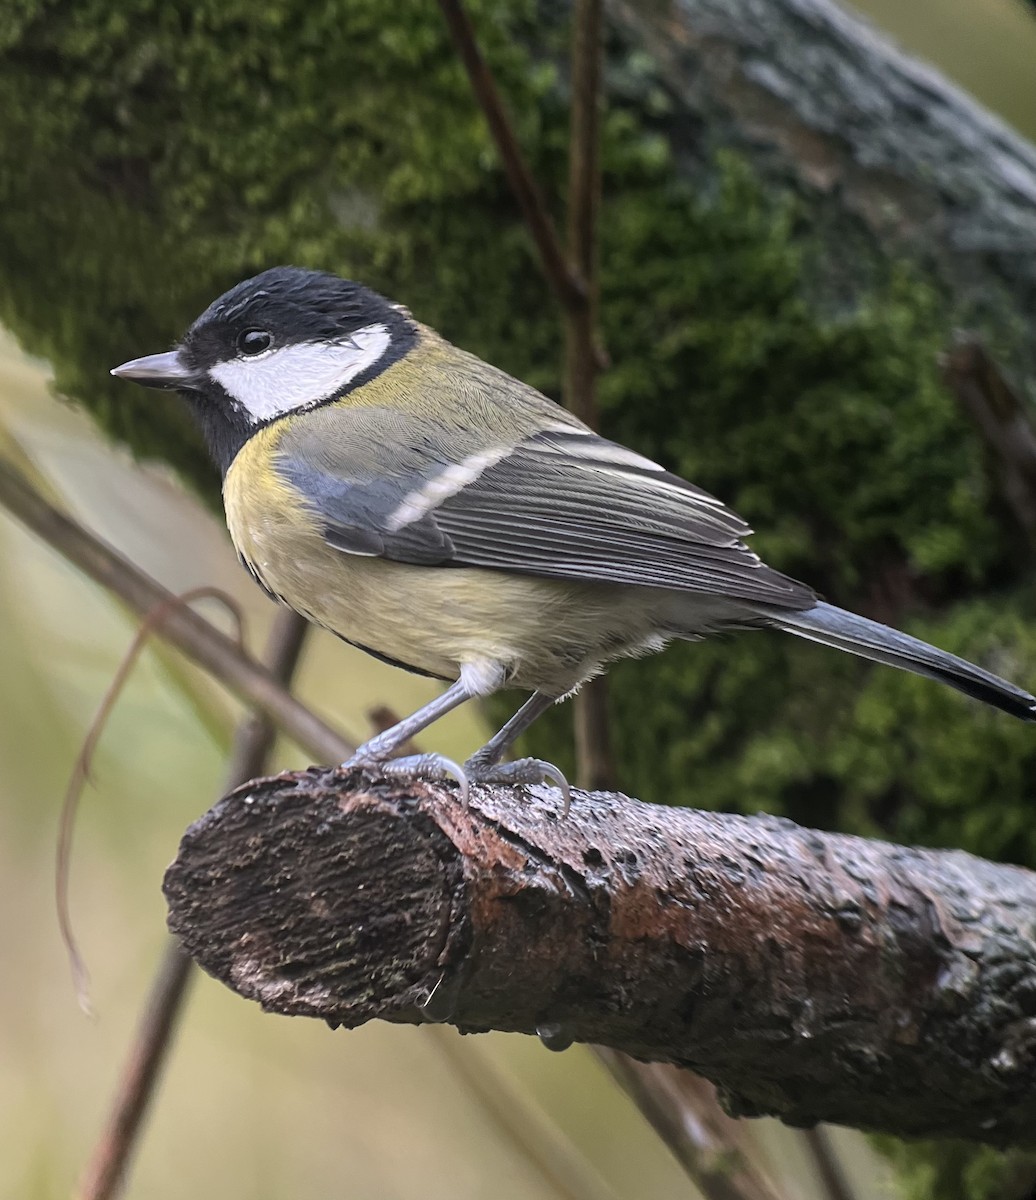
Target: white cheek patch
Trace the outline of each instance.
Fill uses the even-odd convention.
[[[351,381],[375,364],[387,350],[391,339],[387,327],[379,323],[362,328],[336,342],[305,342],[275,348],[254,356],[245,356],[215,365],[208,373],[258,424],[332,398],[344,390]]]

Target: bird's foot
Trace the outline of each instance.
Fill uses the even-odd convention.
[[[425,753],[387,760],[363,752],[362,749],[341,765],[343,769],[372,768],[389,777],[416,776],[433,781],[454,780],[459,784],[459,799],[466,809],[469,802],[469,778],[464,768],[452,760],[438,753]]]
[[[376,753],[366,753],[362,746],[359,751],[341,765],[343,769],[371,768],[389,777],[415,776],[434,781],[453,780],[459,784],[459,799],[466,809],[469,804],[470,783],[507,785],[543,783],[555,786],[562,795],[562,816],[568,816],[572,795],[567,779],[557,767],[547,761],[535,758],[523,758],[505,763],[488,762],[476,753],[462,766],[439,753],[425,753],[387,760]]]
[[[480,759],[477,753],[463,765],[470,782],[484,784],[522,784],[545,783],[557,787],[563,797],[562,815],[567,817],[571,804],[571,793],[567,779],[557,767],[544,760],[527,757],[504,763],[490,763]]]

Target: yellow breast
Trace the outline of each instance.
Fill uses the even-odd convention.
[[[321,530],[313,513],[291,485],[275,470],[274,463],[278,445],[286,427],[285,422],[276,422],[255,433],[240,450],[227,472],[222,489],[227,525],[236,549],[268,589],[287,600],[278,587],[281,559],[286,548],[294,545],[298,553],[304,546],[315,548],[322,544]]]
[[[239,554],[262,585],[290,607],[356,645],[400,663],[443,678],[457,678],[462,664],[484,661],[509,664],[521,659],[521,643],[533,640],[544,615],[533,582],[474,569],[433,569],[341,552],[326,544],[319,523],[301,496],[275,470],[273,464],[284,423],[280,421],[258,432],[243,448],[228,470],[223,489],[228,528]]]
[[[354,644],[397,662],[445,679],[456,679],[464,666],[509,678],[515,685],[561,695],[578,685],[602,660],[637,651],[659,620],[645,609],[666,595],[653,590],[645,600],[638,589],[565,582],[476,568],[432,568],[341,552],[326,543],[320,519],[274,465],[279,443],[294,419],[286,418],[257,432],[242,448],[227,472],[223,489],[227,523],[237,551],[262,585],[291,608]]]

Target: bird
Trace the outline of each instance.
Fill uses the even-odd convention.
[[[720,500],[632,449],[606,439],[536,389],[448,342],[401,305],[356,282],[331,273],[282,265],[232,286],[200,315],[173,349],[126,362],[111,371],[118,378],[180,393],[197,421],[222,478],[226,525],[243,566],[270,596],[379,659],[445,682],[441,695],[360,746],[345,766],[458,780],[465,804],[471,783],[554,784],[569,804],[569,785],[556,765],[532,757],[504,761],[514,742],[540,716],[618,659],[656,653],[670,642],[746,630],[779,630],[938,681],[1023,720],[1036,721],[1036,698],[1008,681],[914,637],[823,601],[812,588],[766,565],[747,544],[750,527]],[[517,713],[462,765],[436,752],[394,758],[403,744],[459,705],[507,686],[531,693]]]

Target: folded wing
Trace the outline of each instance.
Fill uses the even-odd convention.
[[[351,451],[347,455],[287,444],[281,450],[280,469],[313,503],[329,544],[346,552],[432,566],[474,566],[549,577],[686,590],[794,609],[808,608],[816,600],[813,591],[764,565],[742,540],[752,531],[739,517],[712,496],[623,447],[560,421],[556,428],[533,435],[514,448],[469,448],[414,429],[400,470],[386,476]],[[346,444],[376,446],[377,429],[353,430]],[[399,413],[393,413],[393,437],[399,436]],[[377,413],[366,409],[366,421],[377,423]]]

